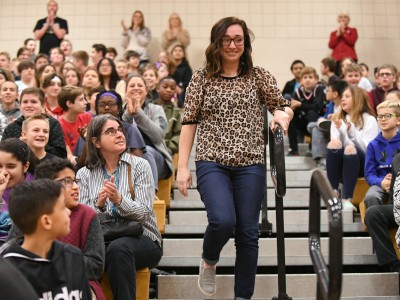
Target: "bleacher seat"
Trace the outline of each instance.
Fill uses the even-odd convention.
[[[149,299],[149,295],[150,277],[151,273],[149,269],[147,268],[143,268],[145,269],[140,269],[136,271],[136,300],[147,300]],[[113,300],[111,289],[109,284],[109,280],[108,275],[105,271],[104,273],[101,280],[101,286],[106,299],[107,300]]]

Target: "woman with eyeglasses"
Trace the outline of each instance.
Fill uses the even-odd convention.
[[[179,156],[177,180],[179,190],[184,196],[188,197],[188,190],[192,185],[192,178],[188,163],[196,132],[197,132],[196,161],[197,186],[207,212],[208,224],[204,237],[202,256],[200,261],[198,283],[201,292],[210,297],[216,293],[216,268],[222,249],[234,234],[236,250],[234,299],[251,299],[254,291],[258,254],[259,217],[263,196],[265,192],[266,170],[263,156],[264,150],[263,128],[264,124],[263,109],[267,108],[273,115],[272,128],[279,123],[285,132],[293,115],[289,102],[283,98],[274,78],[269,72],[260,67],[254,67],[252,59],[251,33],[244,21],[234,17],[227,17],[218,21],[211,30],[210,44],[206,50],[206,66],[194,73],[187,89],[182,119],[182,127],[179,144]]]
[[[364,174],[365,155],[368,144],[377,136],[379,131],[377,122],[372,112],[369,102],[368,94],[361,88],[352,86],[348,86],[343,92],[342,96],[341,109],[337,113],[333,115],[330,132],[331,138],[327,146],[326,164],[327,176],[338,199],[341,199],[343,210],[356,211],[356,207],[352,203],[352,199],[358,176],[363,178]],[[343,185],[343,189],[339,193],[339,187],[340,179]]]
[[[114,62],[109,58],[102,58],[97,65],[97,70],[99,74],[100,83],[106,90],[115,89],[116,89],[117,84],[120,80]]]
[[[87,156],[85,166],[76,173],[80,189],[79,202],[90,206],[98,213],[103,213],[109,216],[124,219],[129,219],[141,222],[144,230],[143,235],[135,237],[129,236],[118,238],[106,245],[106,251],[105,270],[108,272],[113,298],[118,300],[135,299],[136,295],[135,277],[137,269],[146,268],[154,268],[162,257],[161,244],[161,236],[157,226],[155,214],[153,209],[154,193],[154,184],[149,165],[145,160],[127,153],[125,130],[121,121],[113,116],[107,114],[98,116],[92,120],[87,129]],[[131,194],[128,181],[131,176],[134,195]]]

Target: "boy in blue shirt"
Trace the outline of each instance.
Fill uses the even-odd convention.
[[[398,131],[398,127],[400,123],[400,105],[398,102],[384,101],[377,106],[377,116],[378,124],[381,130],[377,137],[368,144],[365,161],[365,178],[370,187],[367,193],[364,201],[367,208],[374,205],[381,205],[389,199],[389,192],[392,174],[391,173],[391,169],[393,157],[400,152],[400,134]]]

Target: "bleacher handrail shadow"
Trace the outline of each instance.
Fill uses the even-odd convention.
[[[342,208],[341,201],[337,199],[325,174],[318,169],[315,169],[311,177],[310,192],[309,234],[309,249],[311,258],[317,278],[317,299],[332,300],[340,299],[342,283],[343,249],[343,239]],[[329,268],[327,265],[321,252],[320,233],[320,222],[321,196],[326,205],[329,216]]]

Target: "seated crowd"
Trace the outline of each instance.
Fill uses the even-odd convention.
[[[189,42],[187,35],[184,46],[177,38],[174,45],[166,43],[169,52],[161,51],[158,62],[150,62],[148,57],[127,47],[124,57],[118,60],[116,49],[95,43],[89,55],[86,51],[73,52],[71,40],[63,40],[59,47],[49,49],[49,55],[35,52],[35,39],[27,39],[28,48],[24,47],[14,61],[7,52],[0,52],[0,195],[0,254],[23,272],[34,291],[27,289],[25,299],[29,299],[30,291],[44,299],[63,297],[70,299],[105,299],[100,283],[103,273],[107,271],[113,299],[136,299],[136,270],[156,267],[162,255],[162,241],[153,207],[159,180],[173,176],[173,156],[177,154],[181,127],[180,119],[186,87],[191,77],[192,71],[185,57],[185,50]],[[104,241],[101,223],[109,220],[127,221],[134,220],[142,224],[143,235],[119,237],[111,241]],[[89,57],[94,63],[89,67]],[[170,17],[180,19],[176,14]]]

